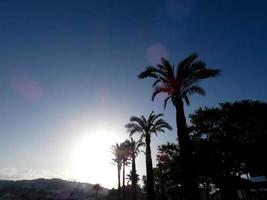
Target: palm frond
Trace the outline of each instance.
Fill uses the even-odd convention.
[[[163,64],[157,64],[157,73],[162,75],[162,77],[168,77],[168,68]]]
[[[129,136],[131,136],[136,133],[141,133],[142,134],[143,133],[143,129],[140,127],[136,127],[132,129],[129,131]]]
[[[146,136],[147,135],[143,134],[140,136],[140,140],[143,141]]]
[[[159,79],[158,79],[153,83],[152,87],[154,87],[159,83],[162,81]]]
[[[131,117],[130,118],[130,122],[136,123],[140,125],[142,127],[144,127],[146,124],[146,120],[145,122],[143,118],[135,117],[137,116],[133,116]]]
[[[166,109],[167,104],[169,100],[171,97],[172,96],[167,96],[164,100],[164,109]]]
[[[113,163],[117,165],[119,167],[121,166],[122,162],[121,149],[122,151],[122,146],[121,142],[120,144],[118,143],[114,143],[116,144],[111,146],[112,153],[114,157],[111,159]]]
[[[152,116],[152,112],[151,114],[151,116],[150,123],[149,123],[152,127],[152,125],[157,123],[157,122],[162,120],[162,121],[164,120],[160,119],[157,121],[156,120],[161,117],[164,116],[162,113],[156,114],[158,115],[154,114]]]
[[[136,154],[136,156],[138,155],[140,151],[139,148],[143,146],[144,145],[144,141],[143,143],[140,139],[137,141],[135,141],[131,136],[129,141],[128,139],[128,146],[132,156],[133,152],[135,156]]]
[[[180,62],[177,67],[176,76],[176,77],[180,76],[185,77],[183,76],[187,76],[189,69],[189,68],[193,62],[197,59],[198,55],[195,53],[193,53],[187,57]]]
[[[202,70],[205,70],[206,68],[206,63],[201,60],[196,60],[198,61],[193,62],[190,67],[190,69],[193,73],[194,72]]]
[[[221,70],[217,69],[206,69],[204,70],[200,70],[195,73],[195,78],[198,79],[204,79],[208,78],[215,77],[221,74]]]
[[[127,123],[125,126],[125,127],[127,130],[128,133],[129,131],[129,136],[131,136],[135,133],[139,133],[143,134],[144,127],[146,127],[146,125],[142,118],[136,117],[137,116],[134,116],[130,117],[130,123]]]
[[[182,93],[181,96],[181,98],[185,101],[186,105],[190,105],[189,97],[188,97],[187,93]]]
[[[172,130],[172,128],[167,122],[162,119],[159,119],[153,123],[151,127],[150,131],[157,135],[157,132],[165,132],[165,128],[166,129]]]
[[[141,141],[136,144],[136,148],[139,152],[139,148],[145,145],[145,143]]]
[[[155,98],[159,93],[163,92],[162,91],[160,87],[156,87],[153,92],[152,95],[151,99],[152,99],[153,102]]]
[[[165,122],[165,123],[162,124],[156,127],[156,129],[161,129],[166,128],[164,129],[172,130],[172,128],[169,124]]]
[[[189,95],[196,94],[198,94],[204,96],[206,95],[206,93],[204,89],[201,87],[196,85],[194,86],[193,86],[187,89],[186,93]]]
[[[163,93],[169,93],[169,92],[168,88],[167,88],[163,86],[159,86],[155,87],[153,92],[152,95],[152,100],[153,102],[155,98],[158,94]]]
[[[143,127],[146,127],[147,125],[147,120],[146,119],[142,114],[141,118],[143,122]]]
[[[161,63],[155,66],[150,66],[146,68],[143,72],[139,74],[139,78],[143,79],[149,77],[155,78],[153,85],[152,102],[158,94],[163,93],[167,95],[164,101],[164,110],[170,98],[172,99],[174,104],[176,98],[182,98],[185,103],[189,106],[189,97],[194,94],[205,95],[205,92],[203,88],[199,86],[199,82],[204,79],[220,75],[221,71],[217,69],[209,69],[206,67],[206,63],[199,59],[197,53],[192,53],[180,62],[177,66],[176,73],[174,72],[174,68],[167,59],[161,58]]]
[[[139,79],[143,79],[148,77],[155,78],[157,79],[158,77],[156,73],[157,73],[157,69],[155,67],[151,66],[147,67],[143,72],[141,72],[138,76]]]
[[[174,68],[170,63],[168,60],[163,57],[162,56],[161,61],[162,65],[164,66],[166,70],[166,74],[169,79],[174,79]]]

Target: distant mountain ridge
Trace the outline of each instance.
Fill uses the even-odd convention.
[[[56,178],[52,179],[47,179],[39,178],[41,179],[27,180],[19,180],[15,181],[9,180],[0,180],[0,200],[18,200],[16,199],[25,200],[35,200],[39,199],[46,200],[81,200],[94,199],[95,195],[95,191],[93,189],[93,184],[77,182],[75,181],[68,181]],[[99,193],[99,197],[103,197],[107,195],[109,190],[104,187]]]

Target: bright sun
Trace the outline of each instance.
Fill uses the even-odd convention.
[[[72,174],[73,178],[79,181],[84,181],[92,183],[99,183],[107,187],[112,187],[116,181],[116,167],[111,164],[111,146],[117,142],[122,141],[116,133],[110,129],[102,128],[98,128],[91,131],[87,130],[82,132],[82,136],[80,140],[75,147],[73,155],[73,159]]]

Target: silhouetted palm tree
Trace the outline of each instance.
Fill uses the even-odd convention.
[[[130,154],[130,150],[128,145],[129,145],[127,140],[125,140],[121,145],[121,152],[122,160],[123,174],[123,178],[122,193],[122,200],[125,200],[125,167],[128,166],[129,162]]]
[[[121,144],[116,143],[115,145],[112,145],[112,154],[114,155],[114,159],[113,157],[112,160],[117,166],[118,180],[118,199],[121,199],[121,188],[120,179],[121,169],[123,161],[122,156],[122,149]]]
[[[128,173],[128,178],[130,178],[132,186],[132,188],[133,200],[136,200],[137,198],[137,185],[138,177],[136,171],[136,165],[135,160],[138,155],[140,152],[139,147],[146,145],[141,140],[135,141],[131,136],[130,140],[126,140],[127,145],[129,150],[132,167],[132,168],[129,175]]]
[[[101,185],[99,184],[95,184],[92,189],[95,190],[95,195],[97,199],[98,197],[98,192],[102,190],[103,189]]]
[[[157,114],[157,115],[153,112],[152,111],[147,120],[144,116],[139,117],[133,116],[130,119],[130,123],[126,124],[126,127],[130,133],[130,137],[131,136],[136,132],[141,134],[141,136],[140,140],[144,140],[142,139],[145,138],[146,150],[146,160],[147,182],[147,199],[150,200],[154,200],[155,198],[154,183],[153,166],[152,168],[151,150],[150,146],[151,140],[151,136],[153,133],[157,135],[158,132],[165,132],[165,128],[170,130],[172,129],[170,125],[162,119],[160,118],[164,115],[162,114]]]
[[[149,77],[156,79],[153,85],[154,91],[152,95],[152,100],[154,100],[155,96],[160,93],[164,93],[167,94],[166,98],[164,101],[164,109],[166,106],[168,101],[171,99],[174,106],[175,106],[176,112],[177,135],[179,142],[183,163],[184,186],[186,198],[192,200],[199,199],[197,183],[194,174],[194,168],[192,164],[192,150],[191,152],[189,133],[187,127],[184,111],[184,102],[189,106],[189,96],[196,94],[205,95],[205,92],[203,88],[199,86],[199,82],[203,79],[214,77],[220,74],[220,70],[207,69],[206,65],[203,61],[199,60],[197,54],[192,54],[180,62],[175,70],[173,66],[169,63],[169,61],[163,58],[161,60],[161,64],[158,64],[156,67],[152,66],[147,67],[138,77],[142,79]]]

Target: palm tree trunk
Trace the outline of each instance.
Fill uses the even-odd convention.
[[[96,194],[95,195],[97,200],[98,196],[98,190],[96,190]]]
[[[165,200],[165,195],[164,182],[163,178],[162,169],[160,165],[159,167],[159,171],[160,185],[161,196],[161,200]]]
[[[125,163],[123,163],[123,180],[122,193],[122,200],[125,200]]]
[[[121,200],[121,191],[120,178],[120,173],[121,169],[118,165],[118,200]]]
[[[135,158],[135,154],[133,151],[132,160],[132,196],[133,200],[137,200],[137,182],[136,169]]]
[[[193,163],[192,152],[188,130],[185,117],[183,103],[182,99],[178,98],[175,102],[176,113],[177,135],[181,152],[182,166],[182,174],[184,186],[184,191],[186,199],[187,200],[198,200],[201,198],[200,197],[196,181],[196,177]]]
[[[150,140],[150,136],[151,135],[147,134],[146,139],[146,162],[147,180],[147,200],[155,200],[154,182],[154,178],[152,162],[151,155]]]

